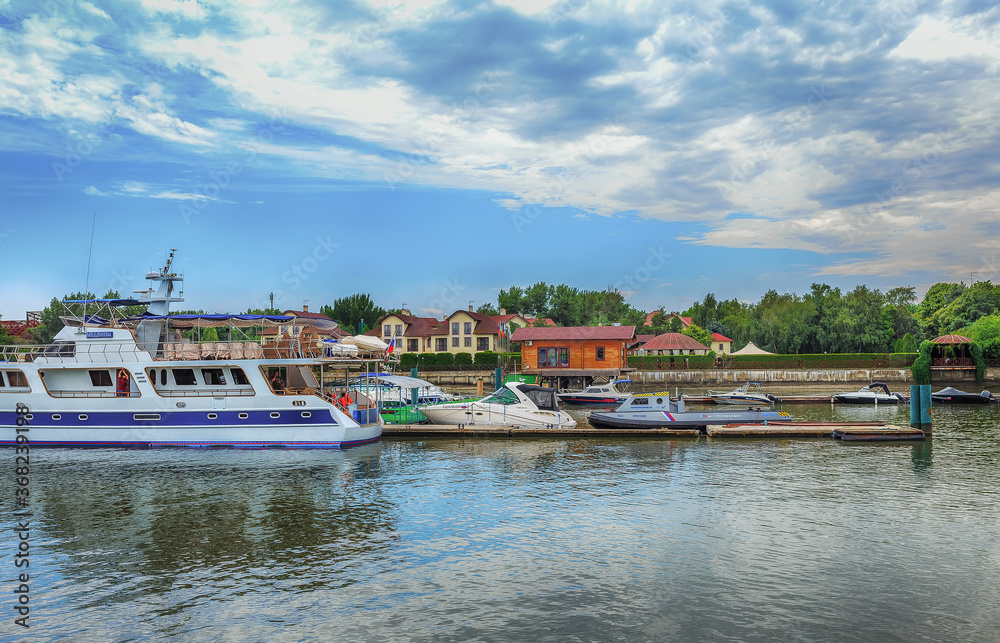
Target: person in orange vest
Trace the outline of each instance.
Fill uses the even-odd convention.
[[[353,401],[346,389],[344,389],[341,396],[337,400],[340,405],[344,410],[348,409],[349,405],[353,403]]]

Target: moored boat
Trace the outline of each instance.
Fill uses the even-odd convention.
[[[599,384],[593,384],[581,390],[560,392],[556,395],[561,403],[589,406],[618,406],[632,395],[627,390],[632,381],[625,378],[611,382]]]
[[[760,406],[743,409],[694,411],[686,410],[683,396],[673,401],[666,392],[634,394],[616,409],[608,412],[592,412],[587,419],[594,428],[620,428],[631,429],[654,428],[697,428],[713,425],[721,425],[734,423],[749,424],[763,423],[790,418],[787,412],[772,410],[763,410]]]
[[[740,405],[753,404],[769,405],[774,404],[777,400],[772,395],[763,393],[762,384],[758,382],[747,382],[742,386],[729,391],[708,390],[707,397],[712,399],[715,403]]]
[[[553,389],[507,381],[503,387],[481,400],[435,404],[419,406],[418,410],[433,424],[452,425],[512,425],[535,428],[571,428],[576,426],[576,421],[558,407],[557,397]]]
[[[260,315],[168,315],[169,303],[184,300],[173,295],[174,286],[184,278],[171,271],[173,250],[164,269],[147,273],[146,278],[159,283],[157,291],[137,300],[87,300],[84,305],[148,305],[147,313],[130,321],[121,319],[69,318],[49,346],[0,346],[0,445],[12,445],[24,434],[32,446],[191,447],[240,447],[339,448],[379,440],[382,423],[373,406],[349,409],[339,406],[323,389],[323,371],[331,365],[342,371],[353,365],[367,369],[381,360],[376,356],[365,362],[358,358],[331,358],[311,355],[296,346],[283,347],[270,359],[256,342],[190,342],[173,329],[197,324],[243,326],[287,323],[291,317]],[[26,409],[27,433],[14,433],[17,408]]]
[[[946,387],[936,392],[932,392],[931,397],[933,403],[953,404],[986,404],[997,403],[999,400],[989,391],[985,390],[978,394],[968,393],[952,387]]]
[[[846,392],[841,391],[832,397],[839,403],[854,404],[870,404],[874,405],[883,404],[904,404],[909,402],[909,397],[903,395],[899,393],[891,393],[887,384],[880,382],[873,382],[854,392]]]

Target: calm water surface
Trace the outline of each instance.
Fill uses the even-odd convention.
[[[1000,408],[934,408],[935,435],[930,443],[854,445],[827,440],[465,440],[387,441],[342,452],[41,450],[32,451],[31,640],[434,641],[1000,641]],[[4,499],[0,640],[26,633],[14,625],[13,450],[0,450]],[[815,406],[785,407],[799,418],[908,421],[908,409]]]

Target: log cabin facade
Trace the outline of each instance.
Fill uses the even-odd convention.
[[[522,368],[526,371],[544,371],[564,369],[575,371],[619,371],[627,367],[626,346],[634,341],[635,326],[601,326],[597,327],[536,327],[518,328],[511,337],[512,341],[521,343]]]

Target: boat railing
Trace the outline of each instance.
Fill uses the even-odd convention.
[[[126,392],[118,393],[114,391],[96,391],[74,390],[49,390],[48,392],[51,397],[60,398],[104,398],[127,397],[140,397],[139,392]]]

